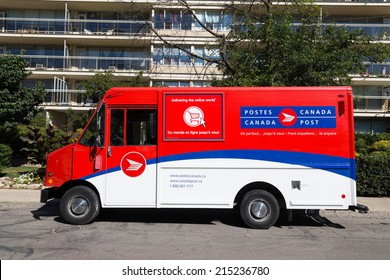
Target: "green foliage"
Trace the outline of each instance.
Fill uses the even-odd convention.
[[[243,26],[246,27],[231,34],[227,40],[220,40],[220,48],[227,59],[219,65],[226,78],[221,81],[215,81],[216,85],[235,86],[308,86],[347,85],[351,83],[350,73],[364,73],[363,57],[373,62],[384,61],[390,53],[390,48],[379,43],[371,43],[369,36],[360,31],[351,31],[339,26],[329,25],[325,26],[319,21],[320,15],[318,7],[308,1],[295,1],[290,5],[273,5],[269,2],[261,1],[253,1],[266,8],[265,16],[259,17],[257,10],[252,8],[255,12],[248,11]]]
[[[19,152],[22,146],[19,136],[23,125],[29,123],[40,110],[38,107],[44,100],[45,92],[44,87],[40,84],[32,88],[27,88],[23,85],[23,81],[32,73],[26,71],[27,63],[19,56],[17,56],[7,53],[0,55],[0,138],[0,142],[8,145],[12,148],[14,155],[18,155]]]
[[[357,155],[356,160],[357,189],[358,195],[365,196],[390,196],[390,190],[390,134],[384,133],[375,135],[367,134],[359,134],[361,133],[355,135],[355,143]]]
[[[88,122],[94,111],[93,109],[89,110],[90,111],[78,113],[71,109],[69,109],[66,113],[67,120],[67,124],[65,125],[64,130],[70,132],[75,132],[80,129],[84,128]]]
[[[27,63],[19,56],[17,56],[7,53],[0,55],[0,126],[7,126],[13,123],[26,123],[34,117],[39,110],[38,105],[44,101],[45,91],[41,83],[36,85],[38,86],[32,88],[28,88],[23,85],[23,80],[27,78],[30,74],[30,72],[26,71]]]
[[[82,86],[86,91],[80,95],[84,98],[90,98],[95,103],[99,102],[106,92],[109,89],[113,87],[122,86],[133,87],[148,86],[147,80],[143,77],[143,73],[141,72],[134,78],[120,79],[116,78],[111,71],[107,71],[103,73],[98,73],[89,81],[83,84]]]
[[[83,130],[82,128],[77,128],[79,129],[76,129],[69,141],[69,143],[76,143],[76,142],[80,136]]]
[[[357,189],[358,195],[363,196],[390,196],[390,165],[389,167],[390,159],[390,153],[373,153],[366,155],[359,155],[356,160],[357,174]]]
[[[12,123],[12,124],[3,125],[2,127],[0,124],[0,143],[6,144],[7,145],[11,147],[14,156],[18,156],[20,154],[20,150],[23,146],[23,142],[20,139],[20,130],[23,125],[17,125],[16,123]]]
[[[51,125],[49,125],[46,129],[37,127],[28,127],[28,136],[21,136],[21,138],[25,143],[25,148],[21,149],[26,153],[29,161],[33,164],[38,164],[43,167],[46,165],[47,155],[51,152],[69,143],[71,138],[72,138],[73,134],[69,134]]]
[[[356,152],[358,155],[362,154],[364,155],[372,153],[376,151],[390,152],[389,151],[390,139],[390,133],[373,134],[365,133],[358,133],[356,134],[355,135],[355,148]]]
[[[139,72],[136,77],[132,78],[123,79],[115,81],[114,82],[114,86],[119,87],[148,87],[149,85],[149,84],[148,80],[144,77],[142,72]]]
[[[9,177],[13,179],[27,173],[36,173],[39,168],[34,166],[28,166],[24,165],[12,166],[12,163],[11,166],[7,168],[3,169],[3,174],[7,177]]]
[[[373,143],[372,148],[373,150],[381,152],[385,152],[390,153],[390,140],[381,140]]]
[[[75,111],[71,109],[70,108],[67,112],[67,123],[63,129],[69,135],[73,135],[69,138],[68,143],[75,143],[81,134],[83,130],[83,129],[87,124],[94,111],[93,109],[90,110],[86,112],[82,112],[80,113]]]
[[[92,79],[84,84],[86,92],[81,95],[86,98],[91,98],[95,103],[99,102],[104,95],[107,90],[113,86],[113,84],[112,80],[113,76],[112,72],[108,71],[107,72],[95,74]]]
[[[12,152],[12,150],[10,146],[4,144],[0,144],[0,172],[5,168],[10,166],[11,162]]]
[[[44,115],[40,113],[30,121],[30,125],[18,125],[18,133],[20,140],[23,144],[20,150],[23,152],[23,156],[27,157],[29,163],[41,165],[41,167],[35,174],[42,176],[44,171],[48,154],[53,151],[67,144],[74,142],[76,138],[82,131],[77,126],[84,126],[84,123],[87,122],[88,114],[78,114],[73,111],[69,111],[67,115],[71,122],[69,125],[69,129],[62,130],[48,123]],[[78,134],[74,133],[76,130]]]

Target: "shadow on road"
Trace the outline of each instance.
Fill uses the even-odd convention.
[[[58,200],[53,200],[49,201],[41,207],[39,209],[31,211],[32,214],[34,218],[40,220],[42,216],[43,217],[47,217],[60,216],[60,208],[59,210],[60,201]]]
[[[102,209],[95,222],[120,222],[157,224],[161,223],[184,224],[214,224],[219,222],[226,225],[237,227],[246,228],[246,225],[242,222],[238,211],[234,210],[208,209]],[[345,227],[339,224],[335,223],[320,215],[318,211],[312,211],[294,210],[292,221],[288,221],[286,213],[282,212],[278,221],[275,225],[276,227],[295,226],[315,226],[319,227],[324,226],[343,229]],[[31,211],[34,218],[39,220],[43,217],[54,217],[55,222],[64,223],[66,222],[60,217],[59,200],[52,200],[38,209]]]

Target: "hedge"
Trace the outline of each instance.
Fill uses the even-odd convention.
[[[357,155],[356,160],[356,172],[357,178],[356,182],[357,186],[357,194],[360,196],[390,196],[390,154],[385,152],[374,152],[369,154],[363,154]]]

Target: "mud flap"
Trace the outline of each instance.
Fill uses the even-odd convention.
[[[366,205],[358,204],[355,206],[351,206],[350,205],[349,210],[354,211],[358,211],[360,213],[364,213],[364,214],[368,213],[369,209]]]

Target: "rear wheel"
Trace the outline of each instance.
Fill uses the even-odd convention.
[[[89,223],[93,221],[98,215],[100,211],[100,206],[99,199],[97,195],[93,190],[88,187],[82,186],[77,186],[68,190],[64,195],[61,200],[60,207],[61,216],[65,219],[65,221],[71,224],[75,224],[80,225]]]
[[[241,202],[240,209],[240,214],[243,221],[248,227],[259,229],[266,229],[274,225],[279,218],[280,210],[279,205],[275,197],[270,193],[266,191],[262,190],[252,190],[245,194]]]

